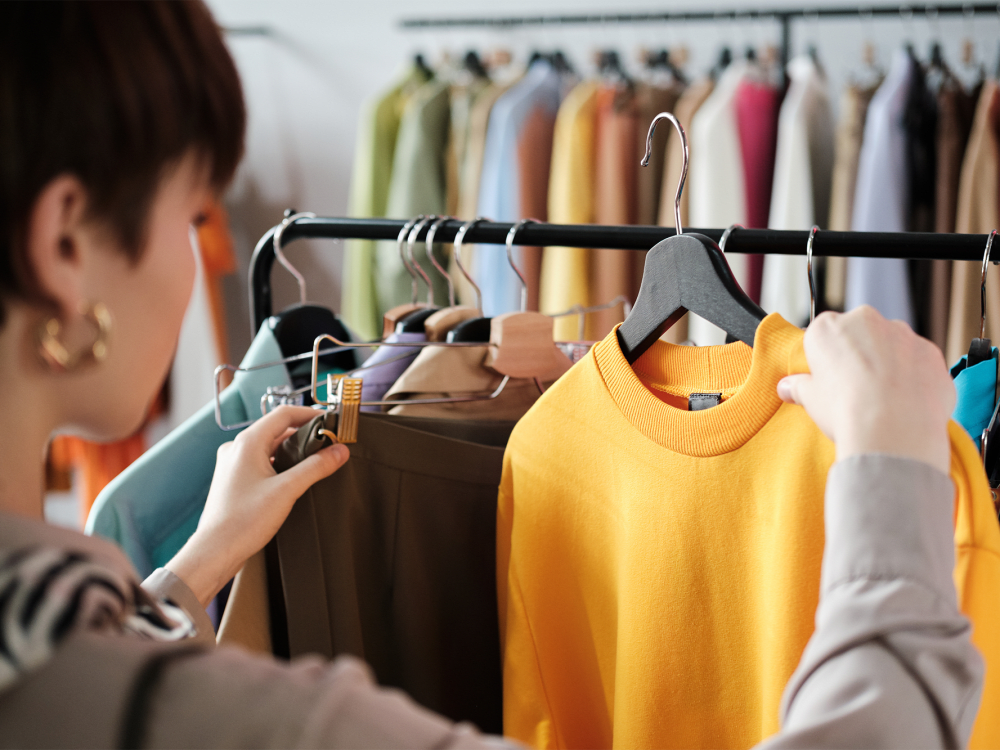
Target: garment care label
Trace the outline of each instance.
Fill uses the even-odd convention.
[[[698,411],[708,409],[721,403],[721,392],[714,393],[691,393],[688,400],[688,411]]]

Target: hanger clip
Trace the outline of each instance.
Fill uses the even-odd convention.
[[[325,436],[334,443],[352,444],[357,442],[360,406],[363,379],[328,375],[327,382],[328,393],[334,393],[333,398],[323,404],[333,407],[338,415],[336,434],[326,429],[319,429],[317,434]]]

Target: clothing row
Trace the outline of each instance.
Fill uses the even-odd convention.
[[[479,77],[456,83],[446,70],[429,79],[426,69],[415,69],[361,113],[349,212],[359,217],[445,214],[468,220],[481,215],[501,222],[532,218],[558,223],[649,224],[674,225],[673,201],[681,167],[680,141],[665,123],[657,133],[650,165],[640,169],[647,128],[656,112],[672,111],[687,131],[692,159],[680,213],[685,226],[715,228],[737,224],[752,228],[887,231],[988,232],[998,225],[997,85],[988,79],[968,91],[944,65],[922,65],[909,48],[896,52],[887,76],[869,73],[869,84],[851,84],[841,94],[839,122],[834,122],[829,85],[820,63],[810,54],[795,58],[787,65],[788,89],[783,94],[772,72],[751,60],[738,60],[713,76],[686,86],[677,78],[581,80],[545,59],[535,60],[521,77],[508,75],[502,82]],[[903,319],[957,360],[978,328],[978,265],[965,262],[912,262],[888,259],[822,259],[819,309],[849,309],[867,302],[891,318]],[[618,251],[520,247],[517,261],[528,282],[528,307],[552,314],[579,305],[601,305],[622,295],[634,301],[642,271],[642,256]],[[410,298],[411,284],[394,243],[349,241],[343,278],[344,318],[363,336],[377,337],[381,312]],[[809,319],[809,292],[804,257],[748,256],[733,253],[727,258],[743,288],[764,308],[800,325]],[[465,249],[488,316],[519,309],[520,288],[502,250],[487,246]],[[669,336],[703,345],[722,343],[725,336],[715,327],[691,316]],[[624,316],[620,307],[587,316],[586,339],[599,340]],[[989,327],[1000,331],[1000,279],[990,281]],[[575,320],[557,321],[557,339],[577,338]],[[468,283],[455,273],[459,298],[475,305]],[[435,278],[437,299],[445,298],[444,282]],[[421,247],[415,257],[426,264]]]
[[[560,349],[566,372],[541,388],[530,378],[513,378],[495,399],[406,404],[432,397],[488,395],[503,379],[491,368],[489,347],[419,346],[423,339],[443,340],[433,321],[403,348],[383,345],[365,361],[363,399],[390,402],[362,413],[348,464],[303,494],[273,542],[239,572],[223,617],[218,640],[283,656],[355,654],[369,661],[380,684],[402,687],[426,707],[539,747],[747,747],[777,732],[780,697],[813,631],[823,555],[823,498],[834,449],[802,409],[779,401],[775,384],[785,375],[806,371],[801,330],[774,312],[760,323],[752,345],[684,346],[658,341],[630,367],[613,331],[575,362]],[[164,565],[194,531],[207,496],[218,446],[235,434],[221,430],[211,404],[150,450],[104,490],[91,513],[87,530],[118,542],[142,574]],[[962,610],[973,622],[973,639],[987,661],[985,692],[971,747],[996,747],[1000,736],[1000,643],[1000,531],[978,453],[968,435],[955,423],[950,428],[955,506],[956,583]],[[263,324],[231,386],[220,394],[221,422],[230,425],[255,415],[269,387],[294,385],[296,372],[283,364],[276,316]],[[319,430],[334,430],[336,415],[321,412],[280,447],[275,468],[287,469],[328,444]],[[693,394],[717,394],[712,408],[687,411]],[[392,348],[403,358],[376,357]]]

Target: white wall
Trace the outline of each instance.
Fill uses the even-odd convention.
[[[636,48],[686,45],[691,54],[692,74],[710,67],[723,43],[735,49],[778,41],[778,24],[739,22],[571,27],[503,31],[465,30],[404,31],[397,24],[403,17],[493,15],[684,10],[705,7],[699,0],[636,0],[625,6],[615,0],[494,0],[488,3],[457,0],[428,0],[418,3],[401,0],[208,0],[223,26],[267,25],[277,32],[273,37],[228,37],[243,79],[250,111],[247,156],[228,200],[240,255],[241,273],[226,286],[232,312],[231,355],[238,361],[251,337],[247,313],[245,268],[254,243],[290,207],[323,215],[342,215],[346,212],[356,121],[363,101],[383,89],[418,50],[433,58],[442,50],[506,48],[525,54],[532,48],[564,48],[579,72],[589,70],[589,51],[605,47],[617,48],[629,64]],[[793,25],[793,51],[815,43],[836,94],[850,75],[861,67],[861,50],[866,39],[875,42],[883,66],[902,41],[913,41],[920,56],[926,56],[931,39],[942,40],[946,60],[959,69],[963,39],[973,39],[978,58],[994,69],[1000,32],[1000,16],[939,18],[935,23],[919,11],[912,18],[801,20]],[[308,278],[310,299],[336,308],[339,303],[340,247],[328,242],[298,242],[287,253]],[[296,299],[296,289],[287,273],[275,266],[276,310]],[[733,0],[708,7],[755,9],[757,3]],[[772,0],[767,7],[816,7],[815,0],[792,3]]]

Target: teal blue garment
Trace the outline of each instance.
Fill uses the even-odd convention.
[[[236,437],[238,431],[223,431],[216,424],[213,403],[209,403],[150,449],[105,488],[97,498],[88,518],[86,533],[111,539],[123,548],[143,579],[175,555],[195,530],[204,506],[215,468],[217,448]],[[260,401],[268,386],[291,385],[285,366],[277,366],[249,372],[236,372],[233,383],[220,395],[223,423],[229,425],[261,416]],[[280,360],[284,357],[270,327],[265,322],[240,365],[247,367]]]
[[[971,367],[967,367],[967,357],[963,356],[951,369],[957,393],[957,399],[952,418],[966,430],[979,448],[982,433],[988,425],[994,409],[997,380],[998,350],[995,346],[992,350],[992,358]]]

